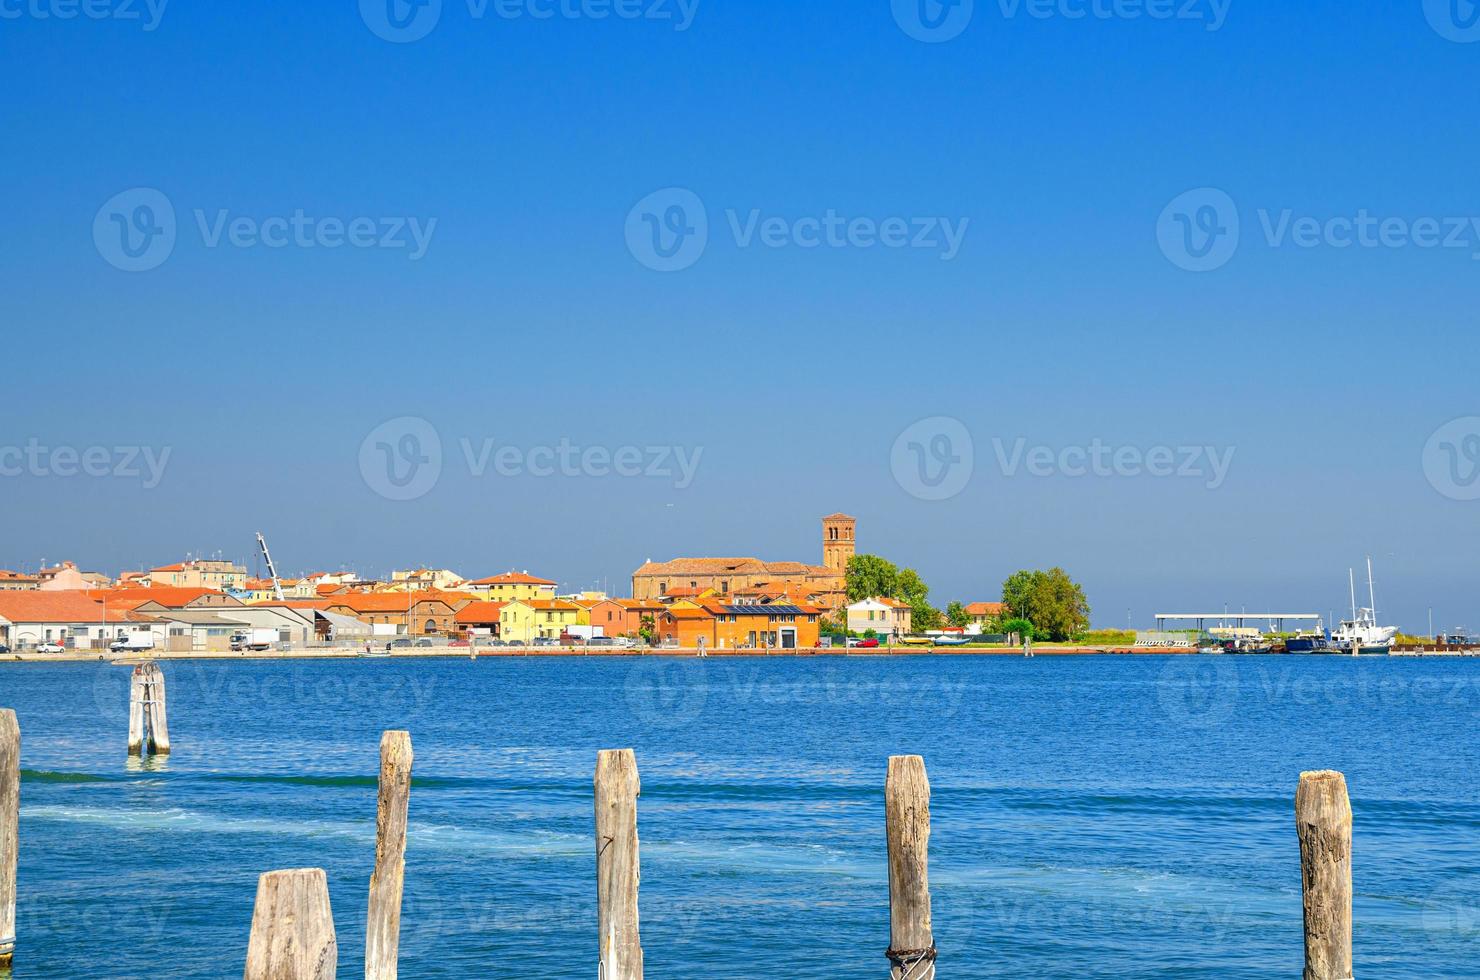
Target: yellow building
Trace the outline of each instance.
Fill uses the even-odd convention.
[[[511,572],[513,571],[465,584],[461,589],[475,594],[484,600],[508,602],[532,600],[549,600],[554,598],[557,583],[530,575],[526,572]]]
[[[581,607],[568,601],[552,599],[522,599],[508,602],[500,611],[500,638],[511,643],[527,643],[538,637],[558,638],[572,627],[579,625],[579,617],[582,611]]]

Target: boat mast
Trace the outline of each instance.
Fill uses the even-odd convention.
[[[1375,593],[1373,578],[1371,557],[1367,555],[1367,565],[1369,580],[1369,600],[1371,603],[1371,609],[1374,625],[1377,620],[1376,614]]]
[[[1349,581],[1351,593],[1352,620],[1355,625],[1357,619],[1354,579],[1354,570],[1349,567]]]

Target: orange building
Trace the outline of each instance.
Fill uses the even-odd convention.
[[[774,603],[768,604],[737,604],[709,601],[699,604],[682,601],[663,611],[657,621],[659,639],[686,648],[702,646],[712,649],[792,649],[817,647],[819,639],[819,617],[822,611],[815,606]]]

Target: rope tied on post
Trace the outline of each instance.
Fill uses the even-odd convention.
[[[916,975],[914,971],[921,963],[932,964],[937,960],[937,948],[932,945],[922,949],[896,949],[892,947],[885,951],[885,955],[890,961],[892,966],[898,969],[901,973],[903,980],[909,980]]]

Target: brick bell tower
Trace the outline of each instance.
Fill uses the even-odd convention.
[[[846,514],[836,513],[822,518],[823,534],[823,565],[839,575],[844,574],[849,559],[855,554],[856,546],[855,535],[856,519]]]

